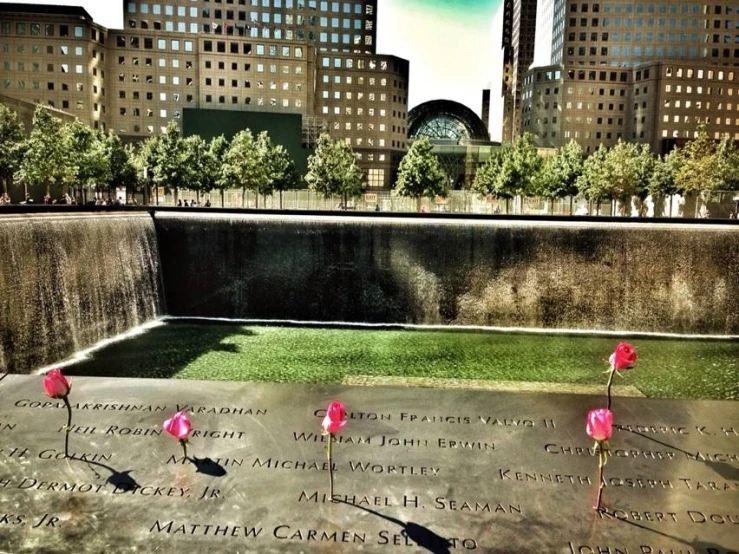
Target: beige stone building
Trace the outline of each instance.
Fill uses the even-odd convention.
[[[552,40],[550,56],[551,65],[531,68],[525,78],[521,118],[523,130],[534,134],[540,147],[558,147],[575,138],[587,152],[592,152],[601,144],[612,147],[619,139],[648,144],[654,152],[668,152],[674,145],[695,137],[698,124],[704,124],[711,135],[718,138],[726,134],[739,141],[739,116],[737,112],[739,91],[739,12],[735,3],[714,0],[698,2],[675,0],[648,2],[615,1],[603,2],[581,2],[554,0]]]
[[[405,150],[408,80],[408,61],[375,53],[376,0],[333,2],[314,0],[161,0],[153,2],[132,0],[123,3],[124,29],[106,29],[96,24],[85,10],[73,7],[0,4],[0,94],[69,111],[94,128],[110,129],[128,140],[140,140],[163,131],[172,119],[182,126],[186,108],[300,114],[308,147],[322,129],[353,146],[372,188],[391,188],[394,173]]]

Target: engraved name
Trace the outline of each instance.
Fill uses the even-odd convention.
[[[496,502],[485,502],[454,499],[443,497],[438,497],[434,499],[433,507],[438,510],[446,510],[466,512],[477,512],[501,514],[522,514],[522,510],[520,504],[507,504]]]
[[[518,418],[501,418],[493,416],[479,416],[475,417],[469,416],[441,415],[420,414],[404,412],[401,412],[399,417],[401,421],[413,423],[435,423],[468,424],[479,423],[492,426],[515,427],[535,427],[535,423],[532,419]]]
[[[436,467],[401,465],[393,465],[377,464],[369,462],[350,461],[349,464],[350,471],[354,472],[396,475],[435,476],[439,474],[440,468]]]
[[[530,482],[534,482],[554,484],[589,485],[593,484],[589,476],[581,476],[568,474],[546,473],[540,473],[525,471],[515,471],[511,469],[499,469],[498,473],[500,480],[507,481]]]
[[[223,467],[243,467],[243,459],[239,458],[209,458],[209,463],[219,465]],[[168,464],[176,464],[180,465],[193,464],[198,465],[190,458],[180,457],[173,455],[165,462]]]
[[[635,449],[624,449],[612,448],[606,453],[611,457],[621,457],[642,458],[660,460],[671,460],[675,458],[675,452],[665,451],[655,451]],[[593,447],[563,446],[549,443],[544,446],[545,452],[556,455],[562,454],[566,455],[591,456],[595,455],[596,451]]]
[[[112,411],[141,412],[165,412],[168,406],[154,405],[134,404],[112,403],[75,403],[70,405],[73,410]],[[15,402],[15,407],[24,407],[46,409],[66,409],[64,402],[40,401],[33,401],[29,399],[21,399]]]
[[[266,416],[268,410],[263,408],[244,407],[224,406],[220,407],[210,406],[201,406],[177,405],[175,410],[187,412],[193,414],[233,415]]]
[[[327,442],[328,436],[321,433],[303,432],[299,433],[297,432],[293,432],[293,437],[296,442]],[[371,437],[344,435],[336,434],[334,437],[335,442],[343,444],[372,444]]]
[[[604,478],[604,482],[605,486],[616,487],[622,487],[638,489],[670,489],[674,488],[672,482],[668,479],[655,479],[638,477],[634,478],[625,478],[614,476],[609,476]]]
[[[253,527],[229,525],[223,525],[199,523],[177,523],[173,520],[169,521],[164,521],[156,520],[149,529],[149,533],[156,533],[207,536],[218,536],[240,538],[257,538],[262,531],[262,527]]]
[[[328,462],[322,462],[295,460],[282,460],[270,458],[263,459],[256,457],[251,465],[252,468],[281,469],[290,470],[325,471],[328,471],[329,466]],[[332,463],[332,470],[337,471],[336,463]]]
[[[623,510],[619,509],[611,510],[607,510],[602,508],[597,511],[601,519],[614,519],[630,521],[645,521],[663,523],[678,523],[677,513],[673,512],[647,511]]]
[[[117,436],[150,436],[159,437],[163,432],[161,428],[131,427],[127,427],[116,425],[112,425],[104,427],[71,425],[69,432],[73,434],[97,434]],[[225,430],[193,429],[190,438],[197,438],[222,439],[241,439],[247,435],[247,432],[235,430]],[[56,431],[62,433],[66,432],[66,426],[62,426]]]
[[[628,548],[605,545],[583,545],[575,544],[568,540],[568,545],[570,554],[629,554]]]
[[[728,491],[739,491],[739,483],[735,482],[711,481],[702,481],[694,479],[684,478],[677,478],[681,483],[690,490],[723,492]]]
[[[374,421],[381,420],[385,421],[393,419],[392,418],[391,414],[386,414],[371,412],[346,412],[346,418],[352,420],[367,420]],[[326,414],[326,409],[320,409],[315,411],[314,412],[314,416],[318,418],[323,418]]]
[[[393,506],[394,504],[390,498],[383,496],[343,495],[335,494],[331,497],[327,494],[316,491],[309,491],[302,490],[298,498],[298,502],[317,503],[335,503],[340,502],[350,504],[357,506]]]
[[[56,528],[59,527],[60,517],[46,513],[35,521],[29,521],[29,516],[22,514],[0,514],[0,526],[24,526],[28,523],[32,523],[31,528],[35,529],[41,527],[45,528],[50,527]]]

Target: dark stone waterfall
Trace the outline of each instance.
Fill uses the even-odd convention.
[[[155,213],[169,315],[185,316],[381,323],[400,323],[706,334],[739,334],[739,235],[736,226],[594,221],[590,222],[517,220],[384,218],[307,215]]]
[[[0,371],[22,374],[58,361],[99,341],[119,334],[160,315],[163,307],[158,251],[152,218],[148,213],[116,214],[75,214],[0,215]]]
[[[0,371],[23,374],[63,359],[78,351],[165,314],[174,316],[359,323],[414,324],[683,333],[706,335],[739,335],[739,235],[736,225],[589,221],[379,217],[296,214],[155,211],[108,212],[0,215]]]

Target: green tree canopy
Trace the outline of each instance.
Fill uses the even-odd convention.
[[[539,173],[539,177],[536,183],[535,190],[537,194],[547,198],[563,198],[568,196],[573,197],[579,192],[576,184],[577,178],[581,175],[584,169],[584,154],[581,146],[575,140],[570,140],[567,144],[556,151],[555,155],[547,160]]]
[[[475,175],[471,188],[482,195],[495,194],[496,188],[496,182],[498,175],[502,172],[504,159],[507,155],[505,151],[509,146],[505,144],[502,148],[492,151],[490,157],[483,165],[479,167]]]
[[[599,148],[585,160],[582,174],[576,180],[576,185],[579,191],[579,195],[591,201],[599,202],[603,199],[608,197],[608,177],[607,160],[608,152],[606,148],[601,144]]]
[[[61,120],[55,117],[44,106],[38,105],[34,113],[33,120],[33,127],[19,169],[14,176],[20,181],[30,185],[35,184],[43,185],[48,195],[51,191],[51,186],[57,184],[62,185],[70,181],[71,177],[74,173],[74,168],[71,162],[72,158],[69,151],[69,141],[65,140],[64,126]]]
[[[110,180],[105,184],[109,187],[124,186],[127,188],[137,186],[139,182],[139,176],[135,162],[134,147],[131,145],[124,145],[120,137],[111,131],[103,135],[106,151],[106,155],[109,165],[109,172]]]
[[[25,134],[23,126],[18,117],[16,112],[0,103],[0,179],[4,184],[3,192],[8,192],[14,173],[19,169],[25,150]]]
[[[691,193],[703,191],[719,190],[723,187],[716,170],[716,145],[714,140],[710,138],[703,124],[698,129],[696,138],[688,142],[678,150],[677,157],[674,161],[679,170],[675,174],[675,182],[678,188],[687,193]]]
[[[739,151],[735,145],[735,143],[727,133],[719,143],[716,148],[715,157],[715,170],[717,175],[716,184],[720,190],[732,191],[739,190]]]
[[[260,194],[267,188],[267,172],[262,161],[262,155],[250,130],[246,129],[235,135],[223,157],[222,181],[227,188],[240,188],[244,194],[247,189]],[[245,198],[245,193],[241,198]]]
[[[413,142],[410,148],[401,161],[399,167],[396,189],[399,195],[418,199],[423,198],[434,198],[438,195],[446,197],[448,186],[448,178],[441,168],[438,159],[433,153],[430,141],[424,137]]]
[[[512,150],[507,150],[503,169],[498,187],[502,190],[508,191],[513,195],[533,195],[544,163],[543,158],[539,155],[534,143],[533,136],[529,133],[525,133],[516,139]]]
[[[106,135],[89,127],[76,119],[72,122],[64,125],[64,138],[67,142],[69,157],[68,161],[72,169],[69,185],[83,187],[109,185],[111,179],[110,154]]]
[[[198,135],[192,135],[184,139],[185,163],[189,171],[185,174],[185,181],[182,187],[196,192],[198,196],[202,193],[212,190],[215,181],[207,178],[208,171],[207,166],[212,164],[209,163],[210,151],[208,143]]]
[[[346,209],[348,198],[360,195],[364,189],[364,181],[363,174],[356,161],[356,157],[350,146],[342,141],[333,141],[327,133],[323,133],[319,137],[315,151],[308,159],[308,172],[304,178],[311,189],[324,197],[339,195],[343,198],[343,205]]]
[[[537,186],[541,186],[541,172],[544,166],[544,161],[539,155],[533,142],[533,138],[529,133],[525,133],[515,141],[514,145],[505,145],[491,156],[476,175],[472,188],[482,194],[488,194],[507,199],[512,198],[517,195],[526,195],[535,194]]]

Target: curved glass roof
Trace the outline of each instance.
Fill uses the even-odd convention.
[[[486,127],[480,118],[467,107],[459,103],[447,100],[434,100],[418,105],[408,113],[408,138],[415,139],[424,137],[434,140],[453,141],[457,143],[463,140],[480,140],[489,141],[489,136]]]

